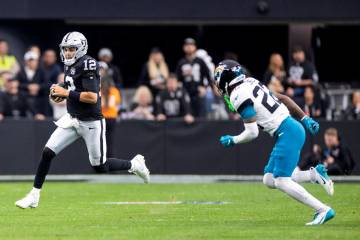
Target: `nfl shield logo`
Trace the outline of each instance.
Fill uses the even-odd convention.
[[[75,74],[75,68],[71,68],[70,70],[70,74],[73,75]]]

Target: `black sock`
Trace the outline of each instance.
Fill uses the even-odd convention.
[[[94,170],[98,173],[105,173],[113,171],[129,170],[131,167],[131,161],[127,160],[118,159],[114,158],[107,158],[107,160],[104,164],[97,166],[93,166]]]
[[[50,149],[46,147],[45,147],[43,151],[41,160],[38,166],[37,172],[34,181],[34,185],[32,185],[36,188],[41,189],[49,170],[51,164],[51,160],[55,157],[56,154]]]
[[[129,170],[131,167],[131,161],[127,160],[118,159],[114,158],[108,158],[106,162],[107,163],[109,167],[109,171]]]

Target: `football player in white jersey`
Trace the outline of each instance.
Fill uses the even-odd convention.
[[[245,129],[242,133],[236,136],[225,135],[220,138],[221,144],[226,147],[230,147],[236,144],[248,142],[256,138],[259,132],[258,127],[275,138],[276,142],[264,171],[263,183],[271,188],[277,188],[290,196],[315,210],[315,218],[306,225],[315,225],[322,224],[333,218],[336,215],[334,210],[317,199],[305,190],[298,182],[302,182],[309,181],[321,184],[325,189],[329,195],[333,195],[333,184],[326,172],[325,167],[321,164],[307,171],[300,171],[295,169],[299,160],[301,150],[305,141],[305,132],[303,125],[313,135],[317,133],[319,129],[319,124],[311,118],[306,115],[290,98],[284,95],[271,93],[268,88],[255,79],[246,77],[239,63],[231,60],[225,60],[219,64],[215,70],[215,88],[223,95],[231,110],[238,112],[243,120]],[[302,124],[293,118],[292,116],[300,120]]]

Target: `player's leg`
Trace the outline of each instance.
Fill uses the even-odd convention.
[[[319,184],[325,189],[328,194],[332,196],[334,193],[334,188],[333,183],[329,176],[328,177],[327,171],[324,165],[319,163],[316,167],[312,167],[308,170],[304,171],[302,171],[297,167],[296,167],[291,176],[294,181],[299,183],[304,182],[310,182],[314,183]]]
[[[270,156],[268,164],[265,166],[264,170],[263,183],[268,187],[272,189],[275,189],[275,183],[273,175],[274,165],[275,163],[274,158]]]
[[[301,150],[305,140],[305,132],[300,123],[291,118],[289,118],[284,124],[282,134],[278,138],[272,154],[275,163],[273,173],[275,180],[275,187],[282,191],[291,197],[304,204],[312,208],[316,211],[316,217],[314,221],[315,224],[321,224],[332,218],[334,215],[334,211],[328,206],[324,204],[309,193],[299,184],[292,180],[291,176],[297,165],[300,155]]]
[[[106,149],[105,125],[105,121],[103,118],[102,120],[85,122],[80,122],[80,133],[84,140],[86,144],[89,155],[90,162],[94,169],[98,173],[105,173],[113,171],[119,171],[126,170],[139,176],[143,179],[146,184],[149,180],[149,171],[145,164],[145,160],[143,156],[138,154],[131,160],[126,160],[115,158],[106,158],[106,154],[107,148]]]
[[[46,144],[43,150],[36,174],[34,179],[33,188],[28,195],[24,198],[20,200],[15,203],[17,207],[24,208],[30,208],[28,207],[34,208],[38,206],[40,195],[40,191],[50,168],[51,163],[53,158],[60,152],[69,145],[79,138],[79,136],[76,132],[76,130],[72,128],[68,128],[64,129],[58,127],[53,133]]]

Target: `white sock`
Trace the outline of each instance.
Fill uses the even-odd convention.
[[[275,186],[279,189],[287,194],[293,198],[304,204],[309,206],[317,211],[321,211],[327,209],[328,207],[313,196],[302,187],[302,186],[295,182],[289,177],[277,177],[279,178],[275,178]]]
[[[297,182],[298,183],[305,182],[309,182],[313,181],[313,177],[311,171],[312,170],[302,171],[297,167],[296,167],[293,172],[291,177],[293,181]]]
[[[40,194],[41,189],[40,189],[33,187],[31,191],[31,193],[36,194]]]

